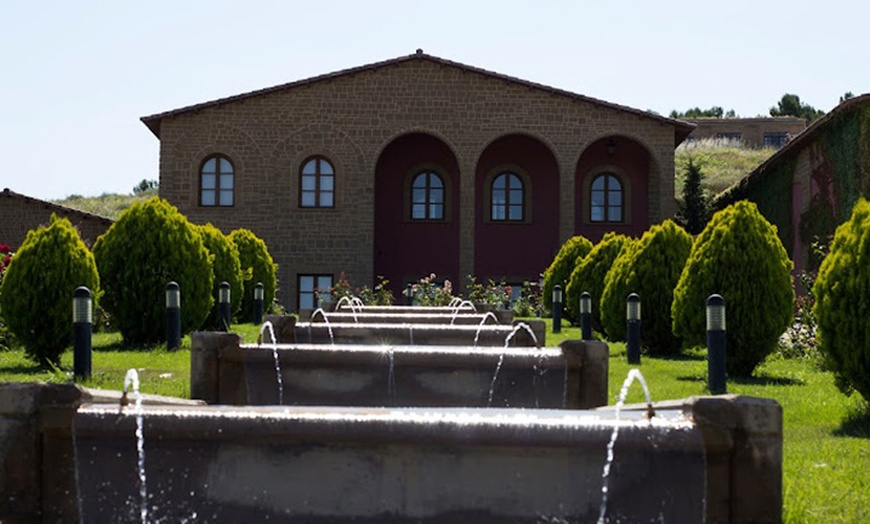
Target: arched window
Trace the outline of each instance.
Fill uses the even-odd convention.
[[[332,164],[324,157],[319,156],[308,159],[303,165],[301,171],[300,194],[300,207],[317,207],[330,208],[334,207],[334,190],[335,174]]]
[[[212,155],[204,161],[200,170],[200,206],[234,206],[234,168],[228,157],[221,155]]]
[[[496,221],[523,221],[525,216],[524,207],[524,189],[523,182],[517,174],[510,172],[499,173],[493,180],[491,191],[491,220]]]
[[[595,222],[622,222],[624,219],[624,193],[622,184],[618,178],[613,173],[604,173],[597,176],[592,180],[590,194],[590,221]]]
[[[411,192],[411,216],[412,220],[444,220],[445,194],[444,182],[441,177],[434,171],[424,171],[419,173],[413,178]]]

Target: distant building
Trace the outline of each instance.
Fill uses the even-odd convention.
[[[771,147],[779,149],[804,130],[807,126],[806,120],[796,117],[757,117],[753,118],[706,118],[684,119],[696,125],[686,141],[698,140],[708,138],[733,140],[742,142],[745,146],[754,148]]]
[[[715,206],[720,209],[733,202],[744,199],[755,202],[764,216],[777,227],[780,238],[795,263],[795,270],[815,269],[820,261],[811,248],[813,242],[825,242],[833,233],[837,225],[847,220],[858,197],[870,197],[870,93],[844,101],[827,114],[813,122],[808,128],[775,153],[742,180],[717,197]]]
[[[69,220],[78,230],[80,235],[88,246],[92,247],[97,237],[106,231],[114,223],[111,219],[19,194],[5,188],[0,194],[0,243],[10,245],[14,251],[22,244],[28,231],[48,224],[52,213]]]
[[[265,240],[279,268],[279,299],[287,308],[311,307],[316,291],[334,283],[342,272],[353,285],[372,285],[378,275],[388,278],[395,295],[408,283],[435,272],[439,283],[447,277],[461,290],[467,275],[504,280],[511,284],[537,280],[565,239],[581,233],[595,242],[610,230],[635,235],[674,214],[674,148],[693,130],[691,124],[428,55],[419,50],[414,54],[141,118],[160,141],[159,193],[195,223],[210,222],[225,232],[246,227]]]

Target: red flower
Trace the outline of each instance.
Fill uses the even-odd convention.
[[[0,253],[4,253],[7,254],[11,252],[11,246],[4,244],[0,244]]]
[[[11,256],[9,256],[7,255],[3,260],[2,265],[4,268],[10,264],[11,260]]]

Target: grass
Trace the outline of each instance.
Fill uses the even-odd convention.
[[[53,200],[52,203],[75,209],[97,215],[113,219],[117,219],[123,211],[130,207],[136,201],[143,200],[157,194],[157,190],[153,189],[140,194],[136,194],[126,195],[105,193],[97,197],[85,197],[78,195],[70,195],[63,199]]]
[[[784,420],[783,471],[784,497],[783,518],[786,523],[851,523],[870,522],[870,474],[866,466],[870,460],[870,412],[865,402],[857,395],[847,397],[837,390],[832,375],[807,361],[772,357],[758,368],[753,378],[728,381],[729,393],[775,399],[783,406]],[[148,351],[136,351],[123,347],[119,334],[95,334],[93,361],[94,377],[84,385],[110,389],[120,389],[127,369],[134,367],[140,370],[141,387],[144,392],[184,397],[189,397],[189,338],[183,339],[181,350],[169,352],[159,346]],[[672,358],[654,358],[644,355],[639,367],[649,385],[653,400],[675,399],[706,394],[706,354],[704,349],[694,349]],[[0,352],[0,382],[37,380],[59,382],[71,380],[72,352],[64,353],[60,370],[39,368],[27,360],[21,350]],[[626,361],[624,344],[614,343],[611,347],[609,390],[610,404],[614,404],[619,390],[630,368]],[[564,324],[561,334],[552,334],[551,321],[547,319],[547,346],[554,346],[564,339],[581,337],[579,328]],[[254,342],[259,334],[257,326],[248,324],[231,326],[248,342]],[[644,400],[641,387],[631,386],[627,402],[640,402]]]
[[[732,141],[711,139],[703,139],[679,145],[675,151],[675,195],[681,196],[686,163],[690,158],[700,165],[703,175],[703,187],[712,195],[718,194],[747,175],[776,151],[772,148],[748,148]]]

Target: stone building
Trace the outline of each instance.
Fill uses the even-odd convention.
[[[113,223],[111,219],[19,194],[5,188],[0,194],[0,244],[10,245],[14,251],[22,244],[28,231],[48,224],[52,213],[56,214],[62,218],[67,218],[78,230],[80,235],[88,246],[92,247],[97,237],[106,231]]]
[[[748,147],[758,148],[767,147],[780,148],[806,129],[807,123],[806,119],[795,117],[756,117],[754,118],[702,118],[686,119],[687,122],[693,123],[697,126],[689,136],[687,140],[713,139],[723,139],[737,141]]]
[[[691,124],[439,58],[418,51],[414,54],[144,117],[142,121],[160,140],[160,194],[196,223],[210,222],[226,232],[246,227],[265,240],[279,268],[279,298],[288,309],[311,306],[315,288],[329,285],[343,272],[352,285],[372,285],[378,275],[387,278],[395,291],[427,274],[450,279],[461,289],[468,275],[517,283],[538,278],[564,240],[577,233],[597,241],[607,230],[637,235],[674,213],[673,150],[694,129]]]

